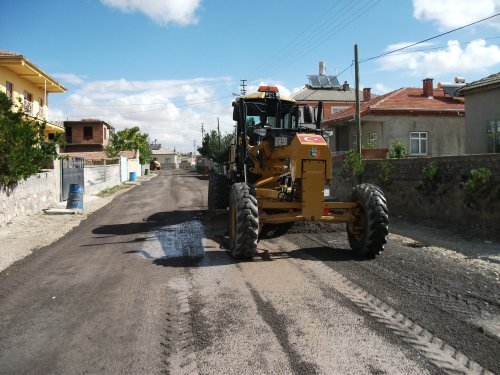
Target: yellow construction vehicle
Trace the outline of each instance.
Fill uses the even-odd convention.
[[[257,252],[257,244],[260,232],[272,230],[277,235],[285,234],[296,221],[347,222],[348,240],[355,255],[373,257],[383,250],[388,232],[388,212],[386,200],[379,187],[369,184],[360,184],[353,189],[350,201],[343,202],[325,198],[324,187],[332,178],[332,156],[320,129],[322,102],[318,107],[315,121],[312,107],[303,107],[303,123],[300,122],[300,110],[294,100],[280,96],[277,88],[272,86],[261,86],[257,93],[239,96],[233,103],[233,119],[237,124],[228,162],[223,173],[210,173],[208,205],[210,209],[229,209],[228,240],[231,255],[238,258],[253,257]]]
[[[161,165],[159,161],[155,159],[150,162],[150,168],[153,172],[155,170],[159,170],[161,169]]]

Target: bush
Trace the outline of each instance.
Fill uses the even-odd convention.
[[[350,149],[347,153],[343,163],[343,169],[345,173],[353,174],[351,175],[355,176],[360,176],[364,171],[364,164],[361,156],[356,149]]]
[[[491,170],[487,168],[480,168],[471,170],[471,176],[467,180],[464,187],[465,200],[469,203],[476,203],[480,200],[483,200],[487,198],[493,190],[493,186],[492,175]]]
[[[389,155],[390,158],[395,158],[399,159],[403,158],[407,158],[409,155],[407,147],[398,140],[396,140],[391,146],[390,148]]]
[[[377,167],[378,174],[377,177],[377,184],[381,186],[381,187],[385,187],[389,185],[391,183],[392,179],[392,172],[393,168],[391,164],[388,160],[383,160]]]
[[[428,166],[423,169],[423,180],[419,186],[423,189],[424,193],[429,194],[437,190],[439,179],[439,174],[438,176],[439,169],[437,163],[433,161]]]

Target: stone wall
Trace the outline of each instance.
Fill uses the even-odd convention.
[[[53,169],[40,173],[20,182],[16,188],[12,192],[8,193],[0,190],[0,226],[4,225],[16,217],[21,216],[34,214],[39,212],[43,209],[51,206],[59,201],[60,195],[58,180],[60,177]]]
[[[490,169],[497,186],[500,186],[500,154],[473,155],[423,158],[395,159],[387,159],[392,166],[391,181],[383,190],[388,202],[390,214],[416,220],[427,220],[435,225],[457,229],[463,234],[473,236],[483,236],[482,222],[485,226],[484,237],[489,238],[500,239],[500,196],[495,200],[490,198],[483,200],[487,206],[486,211],[483,216],[480,209],[464,202],[464,194],[463,187],[470,174],[471,169],[486,167]],[[330,189],[331,195],[343,200],[348,200],[353,183],[351,178],[343,172],[342,160],[334,158],[333,163],[333,177]],[[380,185],[377,167],[383,160],[365,160],[365,171],[362,177],[362,181]],[[424,184],[425,179],[423,171],[431,162],[435,162],[438,167],[438,176],[436,185],[432,188],[426,188]]]

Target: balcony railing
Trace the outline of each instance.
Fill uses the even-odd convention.
[[[47,122],[62,128],[64,128],[64,115],[61,113],[57,113],[48,109],[47,108],[44,112],[45,116],[45,119]]]
[[[34,113],[34,107],[33,102],[26,100],[22,100],[22,106],[23,112],[27,115],[41,120],[45,120],[46,122],[64,129],[64,116],[63,114],[52,111],[46,107],[39,107],[37,113]]]
[[[30,116],[33,116],[33,102],[31,102],[25,99],[23,99],[22,104],[23,109],[24,113]]]

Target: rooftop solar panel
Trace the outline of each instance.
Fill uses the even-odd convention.
[[[319,89],[322,88],[331,88],[340,87],[340,85],[338,81],[336,76],[313,75],[312,75],[308,76],[311,88]]]

